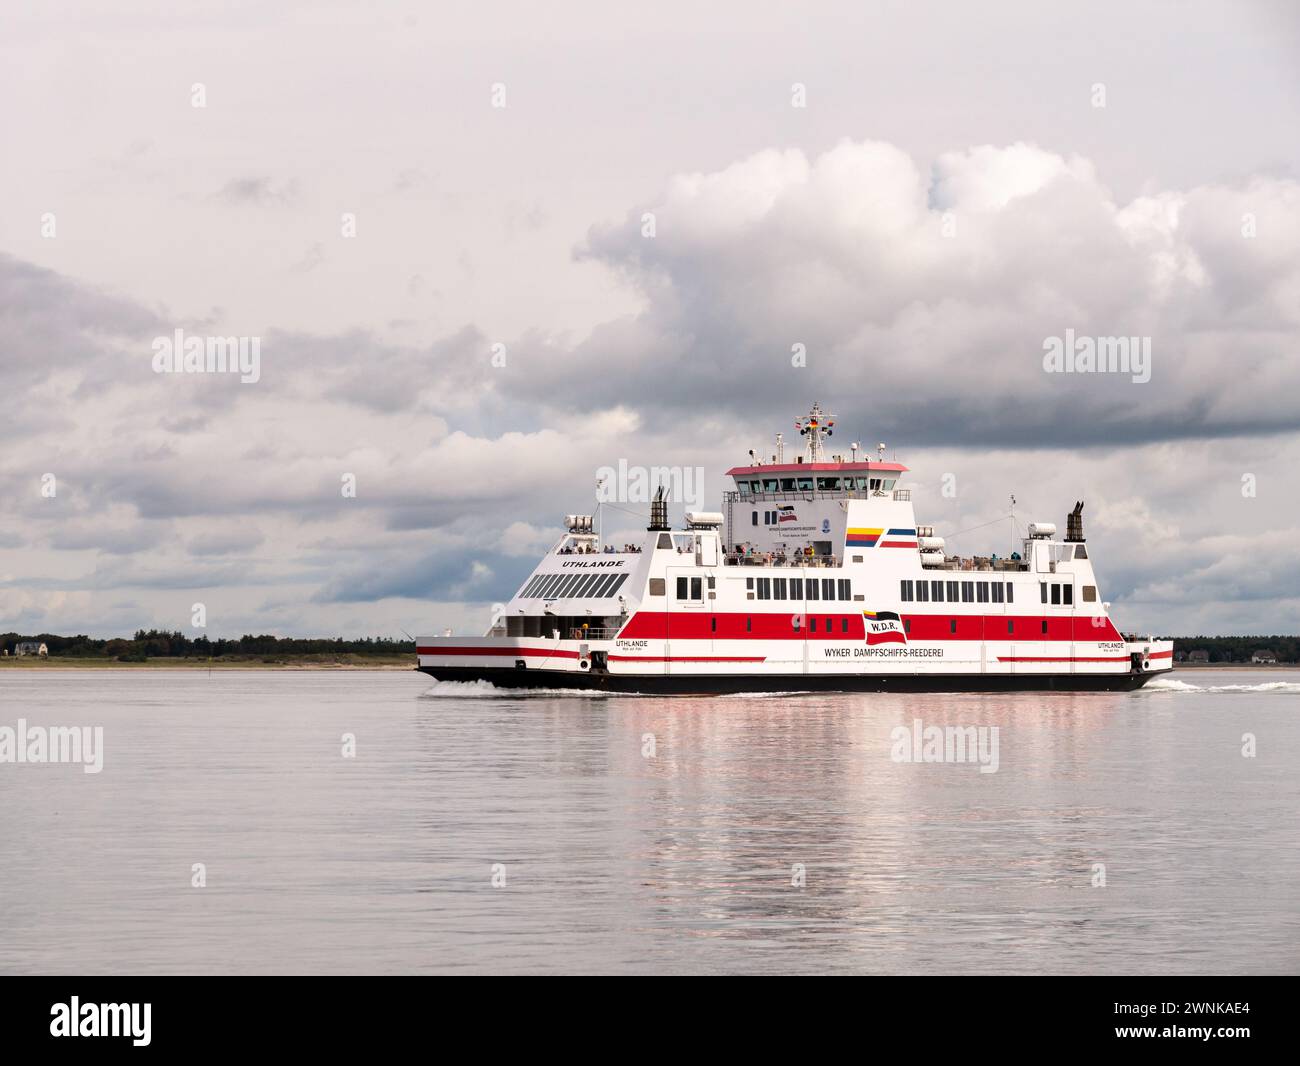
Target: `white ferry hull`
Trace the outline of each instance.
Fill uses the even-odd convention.
[[[531,670],[515,671],[489,667],[420,665],[419,670],[440,681],[486,682],[503,689],[565,690],[656,695],[708,695],[771,692],[900,692],[1127,691],[1137,689],[1159,674],[1170,673],[1168,669],[1125,674],[865,674],[832,676],[797,674],[698,674],[676,675],[582,674],[566,671]]]
[[[648,669],[643,656],[635,667],[617,658],[612,662],[592,656],[593,644],[565,641],[549,646],[487,638],[419,638],[417,669],[440,681],[486,682],[503,689],[583,690],[618,693],[705,695],[753,692],[847,691],[867,692],[1125,691],[1140,688],[1153,677],[1172,672],[1172,641],[1125,642],[1120,654],[1074,655],[1071,662],[1013,661],[1021,657],[995,654],[992,668],[956,662],[923,670],[901,664],[867,671],[844,664],[833,670],[790,670],[753,661],[761,656],[711,655],[654,656],[656,669]]]

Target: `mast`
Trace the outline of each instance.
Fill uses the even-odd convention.
[[[822,413],[819,402],[814,402],[810,413],[803,418],[795,420],[795,426],[806,439],[805,454],[808,463],[819,463],[823,461],[822,438],[831,436],[835,416]]]

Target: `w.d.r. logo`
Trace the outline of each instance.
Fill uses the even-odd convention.
[[[891,643],[908,644],[904,625],[897,613],[886,611],[873,612],[864,610],[863,615],[868,645]]]

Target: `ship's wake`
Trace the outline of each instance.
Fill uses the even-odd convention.
[[[1145,685],[1141,691],[1150,692],[1232,693],[1269,693],[1300,694],[1300,683],[1284,681],[1276,681],[1253,684],[1237,684],[1210,686],[1201,686],[1173,678],[1156,678]]]
[[[534,697],[575,696],[604,698],[614,694],[587,689],[565,688],[500,688],[485,680],[470,681],[437,681],[427,690],[421,694],[420,698],[438,699],[443,698],[465,699],[470,698],[499,698],[514,699]]]

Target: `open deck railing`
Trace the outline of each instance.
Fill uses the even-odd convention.
[[[610,628],[578,627],[568,631],[567,639],[574,640],[609,640],[615,638],[620,628]]]
[[[777,553],[756,553],[748,554],[736,552],[724,554],[725,566],[770,566],[796,568],[804,567],[811,568],[839,567],[842,561],[839,557],[831,555],[818,555],[808,556],[784,555]]]

